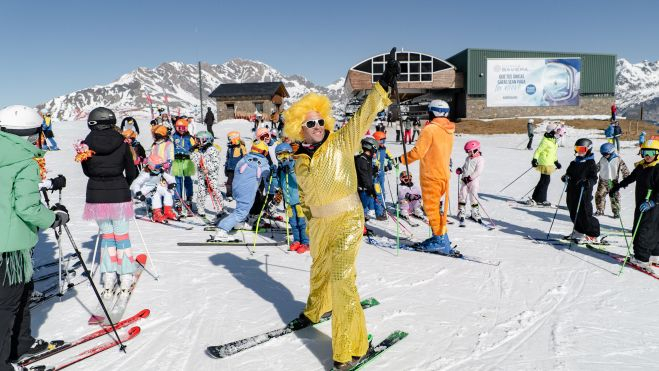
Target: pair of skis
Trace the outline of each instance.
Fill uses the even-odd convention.
[[[83,336],[75,340],[63,343],[62,345],[50,350],[19,360],[19,365],[28,368],[28,370],[37,370],[41,371],[50,370],[59,370],[77,363],[94,355],[98,354],[119,344],[115,338],[87,350],[59,364],[47,366],[46,365],[28,366],[32,364],[64,351],[71,349],[77,346],[98,338],[107,334],[111,334],[113,331],[111,326],[105,326],[100,329]],[[147,318],[150,314],[149,309],[143,309],[138,313],[115,324],[115,329],[125,328],[142,319]],[[127,332],[121,337],[122,343],[134,338],[141,332],[140,327],[136,326],[129,328]]]
[[[224,358],[252,348],[276,338],[313,326],[315,326],[331,319],[331,315],[321,317],[319,323],[313,323],[302,321],[297,318],[284,327],[266,332],[262,334],[220,345],[207,347],[206,354],[212,358]],[[369,350],[367,353],[351,370],[355,370],[361,367],[404,338],[408,334],[401,331],[395,331],[379,344]],[[361,301],[361,306],[364,310],[380,304],[375,298],[369,298]]]

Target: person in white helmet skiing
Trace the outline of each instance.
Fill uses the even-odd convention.
[[[66,224],[69,219],[68,210],[58,203],[50,211],[40,202],[40,184],[45,178],[44,152],[36,146],[40,140],[42,119],[37,110],[24,106],[10,106],[0,111],[0,206],[0,272],[0,343],[0,369],[5,370],[21,369],[13,362],[23,357],[40,353],[52,346],[60,345],[64,342],[49,342],[32,337],[30,311],[28,307],[29,299],[34,288],[33,278],[32,251],[39,238],[37,231]],[[51,187],[56,186],[55,182],[51,181]]]
[[[484,168],[485,161],[480,151],[480,142],[476,140],[470,140],[465,144],[464,149],[467,155],[464,165],[456,169],[456,173],[461,177],[460,187],[458,197],[458,219],[463,227],[466,214],[466,205],[468,200],[470,200],[471,210],[471,218],[476,222],[481,223],[481,219],[478,196],[480,181],[480,177]]]
[[[541,175],[539,181],[534,190],[532,196],[526,203],[530,206],[540,205],[543,206],[548,206],[552,205],[547,200],[547,191],[551,180],[550,175],[557,169],[561,169],[561,165],[558,161],[557,153],[558,151],[558,144],[557,142],[559,134],[557,133],[558,125],[551,123],[547,124],[546,131],[543,138],[535,152],[532,161],[532,166],[538,170]]]

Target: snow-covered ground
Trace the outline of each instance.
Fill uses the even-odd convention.
[[[453,154],[454,165],[461,165],[464,160],[463,144],[469,139],[480,139],[487,166],[481,182],[483,205],[498,227],[494,232],[470,222],[465,229],[450,225],[448,234],[464,254],[501,263],[495,266],[418,253],[379,248],[363,243],[358,260],[358,286],[361,297],[376,297],[382,304],[365,311],[369,331],[377,341],[395,329],[407,331],[409,336],[369,365],[372,370],[535,370],[539,369],[592,370],[656,369],[659,352],[658,283],[650,277],[628,268],[618,277],[619,266],[609,258],[582,250],[534,243],[524,236],[545,237],[555,209],[525,208],[507,201],[521,197],[535,185],[539,175],[532,170],[500,195],[498,191],[530,167],[532,152],[525,149],[526,137],[521,135],[457,136]],[[143,332],[128,344],[127,355],[113,349],[71,368],[81,370],[319,370],[331,367],[331,325],[327,323],[289,335],[225,359],[211,359],[203,353],[207,346],[233,341],[283,326],[303,309],[308,291],[310,255],[285,252],[286,247],[258,247],[253,257],[245,247],[178,247],[176,241],[204,241],[209,233],[202,230],[184,231],[145,222],[138,222],[161,277],[158,281],[144,273],[129,304],[127,315],[149,307],[152,316],[138,323]],[[85,197],[86,180],[79,165],[73,161],[72,141],[83,138],[88,131],[84,122],[57,122],[55,130],[62,151],[46,154],[49,175],[65,174],[69,182],[61,200],[71,212],[70,229],[89,263],[98,226],[81,218]],[[93,330],[86,322],[97,302],[90,286],[84,282],[61,298],[40,306],[33,313],[33,334],[46,339],[71,339]],[[57,255],[52,231],[45,231],[34,258],[41,263]],[[215,125],[216,135],[223,139],[228,131],[239,128],[244,135],[250,135],[250,124],[234,121]],[[558,154],[565,169],[573,157],[571,145],[583,131],[572,131]],[[633,189],[623,190],[623,221],[628,229],[632,225]],[[569,233],[572,227],[566,210],[560,209],[553,231],[556,235]],[[549,198],[557,203],[562,187],[559,172],[552,177]],[[637,159],[637,150],[628,142],[621,155],[630,167]],[[131,239],[137,251],[144,251],[135,223],[131,223]],[[620,223],[609,216],[599,218],[604,229],[617,229]],[[611,236],[614,251],[625,253],[623,238]],[[453,214],[457,203],[456,178],[452,179],[451,210]],[[429,236],[427,226],[412,229],[418,240]],[[148,124],[142,120],[143,132],[140,139],[148,145]],[[394,155],[403,153],[400,145],[389,143],[389,148]],[[51,358],[58,361],[93,344]],[[601,132],[592,133],[597,148],[602,143]],[[73,251],[69,242],[63,238],[64,253]],[[395,236],[395,225],[391,221],[384,226]],[[390,173],[388,182],[395,191],[395,175]],[[418,162],[410,167],[418,180]]]

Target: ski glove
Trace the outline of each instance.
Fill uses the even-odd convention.
[[[556,167],[556,169],[561,169],[562,167],[562,166],[558,161],[554,161],[556,162],[554,163]]]
[[[52,212],[53,210],[55,214],[55,219],[52,225],[51,224],[51,228],[56,228],[66,224],[69,220],[69,216],[68,211],[64,206],[58,203],[51,207]]]
[[[537,167],[538,165],[538,160],[534,158],[533,160],[532,158],[532,167]]]
[[[461,175],[463,172],[464,171],[460,168],[457,168],[455,172],[456,172],[457,175]]]
[[[609,194],[610,196],[614,196],[615,194],[619,192],[620,187],[619,185],[615,185],[610,189]]]
[[[642,213],[644,213],[648,211],[656,206],[655,202],[653,200],[649,200],[644,202],[640,205],[639,210]]]
[[[143,203],[146,199],[145,195],[138,191],[135,195],[135,198]]]
[[[57,177],[50,179],[52,184],[51,189],[52,191],[56,191],[61,190],[66,187],[66,179],[63,175],[59,174]]]
[[[171,190],[176,188],[176,183],[170,183],[172,184],[168,184],[168,189]]]
[[[469,184],[472,180],[470,176],[466,176],[462,178],[462,180],[465,184]]]
[[[386,62],[385,69],[378,82],[383,87],[386,92],[389,87],[393,87],[394,84],[401,72],[401,67],[399,62],[395,59],[396,53],[396,48],[392,48]]]

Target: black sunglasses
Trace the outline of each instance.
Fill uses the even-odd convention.
[[[306,123],[307,128],[309,128],[310,129],[315,127],[317,123],[320,127],[324,127],[324,119],[319,119],[317,120],[308,120]]]

